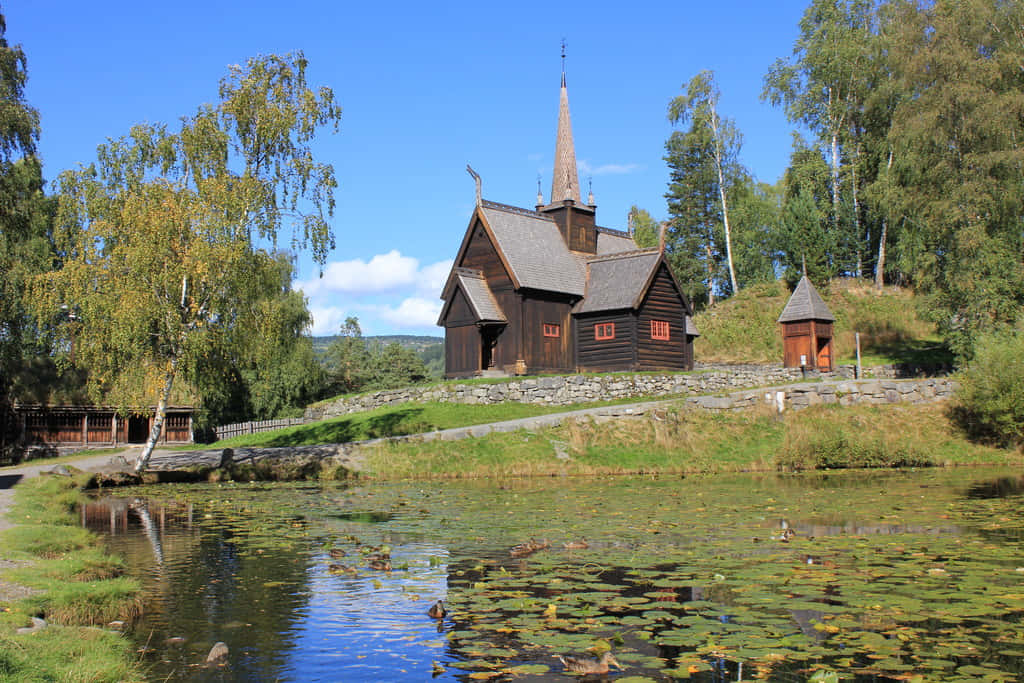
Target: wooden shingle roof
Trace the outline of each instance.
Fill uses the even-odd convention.
[[[588,259],[587,264],[588,272],[585,298],[573,308],[573,313],[587,313],[636,307],[645,291],[654,270],[661,260],[661,253],[656,249],[647,249]]]
[[[552,218],[536,212],[487,201],[482,201],[479,211],[497,242],[497,246],[511,269],[511,275],[520,287],[584,296],[585,276],[584,265],[567,248],[556,223]]]
[[[507,318],[493,294],[481,271],[474,269],[457,267],[452,270],[441,297],[446,300],[441,312],[438,324],[443,324],[448,308],[453,300],[452,296],[456,288],[460,289],[464,294],[477,322],[507,322]]]
[[[808,278],[805,274],[799,282],[778,319],[779,323],[807,320],[835,321],[834,317]]]

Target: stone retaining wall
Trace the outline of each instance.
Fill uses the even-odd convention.
[[[749,409],[761,404],[777,404],[779,393],[783,394],[783,408],[796,410],[820,404],[854,405],[859,404],[927,403],[949,398],[957,387],[956,381],[946,378],[931,378],[916,380],[871,380],[806,383],[783,387],[735,392],[722,396],[700,396],[687,398],[686,407],[716,411],[733,411]]]

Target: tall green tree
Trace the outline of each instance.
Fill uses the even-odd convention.
[[[829,217],[836,250],[844,245],[848,254],[833,254],[833,260],[846,260],[844,270],[857,271],[862,249],[859,165],[862,152],[862,112],[871,89],[872,50],[875,31],[873,2],[869,0],[812,0],[800,22],[800,32],[789,60],[778,59],[766,75],[762,98],[784,107],[789,120],[804,126],[817,136],[818,141],[827,152],[830,170],[831,209]],[[848,175],[849,210],[844,212],[842,175]]]
[[[326,370],[330,388],[333,393],[349,393],[358,391],[369,383],[372,375],[373,361],[366,341],[363,337],[357,317],[348,316],[340,329],[338,338],[331,342],[326,353]]]
[[[838,234],[831,229],[829,213],[830,200],[829,167],[817,149],[807,146],[800,136],[794,136],[794,149],[782,181],[782,198],[779,224],[774,239],[786,278],[794,282],[804,270],[816,282],[823,283],[835,276],[839,269],[836,259]]]
[[[726,263],[731,291],[735,293],[738,289],[733,256],[728,197],[731,193],[738,164],[738,155],[743,140],[732,119],[721,117],[718,111],[720,92],[715,81],[713,72],[705,70],[697,74],[689,83],[684,94],[675,97],[669,105],[669,119],[674,124],[684,125],[690,121],[692,130],[704,128],[709,140],[711,156],[708,162],[713,166],[716,189],[720,206],[720,217],[724,241]]]
[[[724,240],[719,219],[720,207],[717,189],[717,174],[711,161],[713,154],[713,144],[708,127],[692,123],[685,131],[674,131],[666,143],[666,160],[670,173],[670,182],[666,196],[670,218],[666,238],[666,252],[674,273],[694,306],[713,305],[717,291],[722,288],[725,272],[721,246]]]
[[[741,288],[757,282],[767,282],[776,280],[776,267],[780,259],[776,242],[781,217],[782,193],[779,186],[755,182],[751,177],[743,177],[732,186],[730,203],[733,208],[734,242],[733,247],[736,257],[736,275]]]
[[[322,127],[337,128],[341,112],[329,88],[312,89],[306,84],[306,58],[296,54],[252,58],[243,66],[233,66],[220,84],[218,103],[204,105],[173,130],[166,125],[144,124],[100,147],[94,164],[61,175],[57,238],[64,260],[62,268],[36,281],[34,305],[39,316],[52,316],[63,304],[77,310],[76,348],[80,361],[88,367],[92,392],[125,407],[156,401],[156,419],[136,469],[144,469],[159,436],[174,381],[181,377],[194,386],[200,383],[205,358],[232,358],[231,350],[244,336],[261,334],[262,303],[278,295],[279,263],[261,244],[272,243],[291,225],[291,247],[308,248],[321,265],[334,242],[328,219],[333,210],[334,168],[315,159],[309,143]],[[142,385],[124,380],[143,374]]]
[[[907,220],[900,237],[901,249],[919,289],[926,295],[930,313],[959,355],[969,358],[978,335],[1010,324],[1020,316],[1024,300],[1024,144],[1024,5],[996,0],[938,0],[922,6],[909,2],[896,2],[891,21],[893,62],[904,97],[894,112],[890,138],[894,149],[893,178],[898,207]]]
[[[51,206],[43,194],[42,170],[36,147],[40,134],[39,114],[26,100],[24,91],[28,76],[26,55],[20,45],[10,45],[6,37],[5,18],[0,13],[0,274],[0,409],[0,451],[8,431],[5,421],[9,413],[7,404],[26,363],[37,351],[37,331],[26,309],[25,298],[27,284],[33,276],[52,267],[52,253],[49,240]]]

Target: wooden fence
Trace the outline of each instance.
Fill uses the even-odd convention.
[[[238,423],[220,426],[215,428],[217,440],[224,439],[244,434],[250,434],[274,430],[280,428],[306,424],[305,418],[291,418],[257,421],[253,421],[242,423]]]

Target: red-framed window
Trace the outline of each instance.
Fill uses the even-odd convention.
[[[651,323],[651,338],[655,340],[670,340],[670,329],[668,321],[652,320]]]
[[[556,338],[560,337],[560,324],[543,323],[543,336],[546,337]]]
[[[615,323],[599,323],[594,325],[595,339],[598,340],[610,340],[615,338]]]

